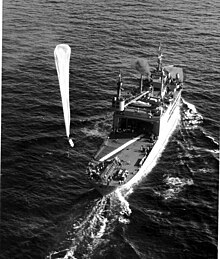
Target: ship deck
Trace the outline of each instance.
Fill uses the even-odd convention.
[[[101,148],[95,158],[97,160],[102,161],[114,159],[114,157],[117,157],[117,160],[121,162],[115,166],[111,163],[109,164],[101,174],[101,180],[102,184],[113,186],[118,186],[127,182],[136,174],[143,163],[147,157],[148,154],[153,147],[154,143],[147,135],[142,134],[122,133],[114,133],[110,134],[109,138],[104,142]],[[121,172],[126,172],[126,177],[121,180],[117,175]]]

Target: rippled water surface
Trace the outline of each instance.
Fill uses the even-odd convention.
[[[8,0],[3,3],[3,47],[2,112],[1,213],[1,258],[89,258],[94,259],[109,258],[153,258],[217,258],[219,134],[219,107],[220,99],[219,84],[220,80],[219,71],[220,65],[219,52],[219,2],[203,0],[199,1],[151,1],[118,1],[82,0],[78,1],[38,0],[34,1]],[[180,123],[174,132],[156,165],[148,175],[129,190],[119,191],[106,198],[102,198],[87,181],[85,170],[87,164],[111,129],[111,100],[115,90],[119,70],[122,71],[125,90],[130,90],[139,76],[131,65],[134,59],[141,57],[148,58],[150,65],[155,66],[158,46],[161,41],[165,64],[174,64],[184,67],[185,79]],[[66,141],[60,95],[53,53],[55,45],[66,42],[72,48],[70,70],[71,134],[75,141],[75,148],[71,149]]]

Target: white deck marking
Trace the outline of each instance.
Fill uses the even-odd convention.
[[[133,143],[145,135],[142,134],[137,137],[127,142],[118,148],[114,150],[110,153],[106,155],[100,159],[98,160],[101,162],[102,162],[107,159],[114,155],[115,154],[122,150],[126,147]]]
[[[148,91],[143,92],[141,95],[140,95],[130,101],[126,104],[125,103],[125,107],[123,108],[125,108],[130,104],[134,102],[144,96],[150,92]]]

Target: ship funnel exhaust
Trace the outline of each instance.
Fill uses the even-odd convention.
[[[67,137],[71,146],[73,147],[74,145],[73,140],[69,138],[70,134],[70,114],[69,93],[69,66],[71,50],[68,44],[60,44],[58,45],[57,45],[54,51],[55,62],[57,71],[60,88],[61,95],[63,108],[64,117],[66,132]]]
[[[147,59],[142,58],[138,58],[134,63],[134,66],[137,71],[140,72],[141,75],[148,77],[150,77],[151,74],[149,65]]]

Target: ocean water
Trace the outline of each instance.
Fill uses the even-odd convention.
[[[1,248],[0,258],[24,259],[29,258],[72,258],[111,259],[126,258],[130,259],[191,258],[217,258],[219,166],[219,125],[220,99],[219,84],[220,80],[219,13],[219,1],[195,0],[146,1],[140,0],[114,1],[87,0],[63,1],[54,0],[46,1],[39,0],[33,1],[9,0],[3,2],[3,48],[1,169]],[[114,193],[107,198],[102,198],[88,182],[85,171],[86,166],[111,128],[111,100],[115,91],[119,69],[122,72],[125,90],[130,90],[139,76],[131,64],[138,57],[148,58],[150,65],[155,67],[158,46],[161,41],[165,64],[174,64],[183,67],[185,74],[185,79],[181,112],[181,119],[155,166],[147,176],[128,190]],[[59,88],[53,54],[56,44],[67,43],[72,48],[70,68],[71,135],[75,141],[75,147],[71,149],[66,139]]]

